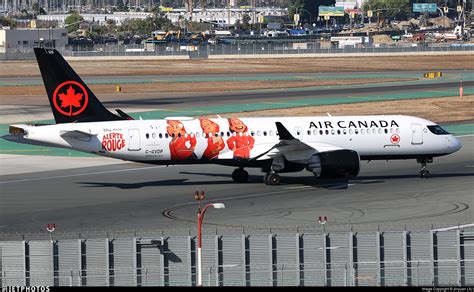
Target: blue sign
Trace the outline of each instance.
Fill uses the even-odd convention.
[[[426,12],[431,13],[436,13],[437,9],[437,4],[435,3],[413,3],[413,12],[418,12],[422,13]]]

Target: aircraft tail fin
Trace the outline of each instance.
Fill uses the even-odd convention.
[[[57,50],[45,48],[34,48],[35,55],[40,69],[44,84],[46,90],[56,123],[89,122],[120,120],[124,120],[125,118],[114,114],[109,111],[105,107],[83,81],[70,66]]]

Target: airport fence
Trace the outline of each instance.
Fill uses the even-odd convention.
[[[69,47],[63,49],[59,49],[62,55],[70,57],[91,57],[96,56],[119,57],[128,56],[132,57],[147,56],[205,58],[212,56],[241,56],[287,55],[310,54],[355,54],[400,53],[429,52],[470,52],[474,51],[474,45],[470,44],[418,44],[414,46],[410,44],[383,46],[367,45],[355,47],[347,46],[340,48],[336,47],[322,48],[319,42],[311,42],[307,43],[295,42],[290,43],[269,43],[235,44],[197,45],[159,44],[148,50],[145,50],[143,45],[97,45],[79,50]],[[32,48],[26,47],[18,47],[0,55],[0,60],[15,60],[34,59],[34,54]]]
[[[227,235],[204,235],[203,240],[202,274],[204,286],[469,286],[474,285],[474,231],[452,230],[448,231],[432,231],[366,232],[255,234]],[[151,233],[148,237],[94,238],[0,241],[0,286],[38,285],[59,286],[195,286],[197,282],[197,238],[193,236],[155,236]]]

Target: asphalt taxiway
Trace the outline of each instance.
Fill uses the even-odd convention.
[[[443,227],[474,222],[474,136],[460,137],[463,147],[458,153],[433,159],[435,163],[428,165],[433,177],[426,179],[418,178],[419,166],[414,160],[362,162],[360,177],[346,181],[317,181],[308,171],[282,175],[282,183],[278,186],[269,186],[262,183],[262,173],[257,169],[249,169],[250,182],[245,184],[234,184],[231,178],[232,168],[212,165],[154,166],[130,163],[64,169],[58,164],[56,170],[5,175],[0,176],[0,233],[44,232],[44,224],[55,223],[59,231],[96,230],[112,230],[154,228],[168,229],[194,227],[197,207],[193,192],[204,190],[208,202],[223,202],[227,207],[222,210],[209,210],[206,215],[206,225],[221,229],[232,228],[269,228],[278,229],[294,227],[307,228],[317,225],[318,216],[328,216],[327,227],[349,224],[353,226],[403,224]],[[35,157],[30,157],[30,162],[35,164]]]

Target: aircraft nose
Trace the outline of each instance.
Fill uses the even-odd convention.
[[[454,137],[453,136],[449,138],[450,142],[450,147],[452,151],[452,152],[456,152],[461,149],[462,145],[460,141]]]

